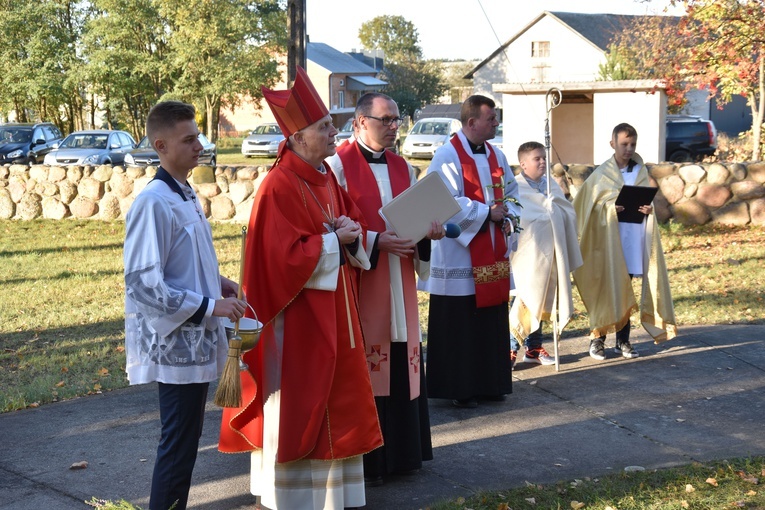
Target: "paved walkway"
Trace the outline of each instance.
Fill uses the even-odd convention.
[[[642,357],[629,361],[609,352],[607,361],[598,362],[587,356],[587,338],[565,339],[561,345],[561,371],[556,373],[553,367],[519,364],[515,370],[514,393],[505,402],[481,405],[478,409],[456,409],[440,399],[430,403],[435,458],[418,475],[387,480],[383,486],[367,490],[367,510],[418,509],[448,497],[468,496],[481,489],[497,489],[606,474],[634,465],[657,468],[735,457],[765,454],[765,326],[681,327],[681,336],[663,345],[654,345],[643,331],[633,333],[633,342]],[[155,386],[147,385],[0,415],[0,509],[29,510],[88,509],[84,502],[94,497],[113,500],[125,499],[146,509],[159,427]],[[223,455],[216,450],[221,411],[210,402],[188,508],[198,510],[253,509],[254,497],[249,494],[249,455]],[[70,470],[71,464],[87,460],[88,469]]]

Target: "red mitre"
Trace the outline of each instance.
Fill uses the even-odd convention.
[[[330,114],[302,66],[296,66],[297,74],[292,89],[275,91],[261,86],[264,98],[271,109],[286,139],[297,131],[306,127]]]

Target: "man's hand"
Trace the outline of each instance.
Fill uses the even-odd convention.
[[[225,317],[234,322],[244,316],[247,305],[245,302],[234,297],[229,297],[217,300],[216,300],[212,316]]]
[[[505,218],[508,212],[508,206],[503,202],[501,203],[496,203],[490,206],[490,221],[498,223],[504,221]]]
[[[648,205],[644,205],[640,207],[639,207],[638,211],[646,215],[648,215],[652,213],[652,207],[649,203]]]
[[[220,278],[221,284],[221,293],[223,297],[237,297],[238,295],[239,285],[235,282],[225,277],[221,276]]]
[[[350,244],[363,233],[360,225],[344,215],[339,217],[335,221],[335,232],[341,244]]]
[[[431,240],[439,240],[446,236],[446,232],[445,228],[440,222],[434,221],[431,224],[431,228],[426,237]]]
[[[378,240],[377,245],[380,250],[390,253],[399,257],[406,257],[414,253],[414,244],[411,240],[398,238],[394,231],[386,230],[378,235]]]

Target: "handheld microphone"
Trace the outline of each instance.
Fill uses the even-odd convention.
[[[458,224],[448,223],[443,225],[445,233],[445,238],[458,238],[461,233],[461,228]]]

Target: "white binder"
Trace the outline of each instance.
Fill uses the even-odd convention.
[[[379,213],[386,223],[396,234],[400,239],[407,239],[417,242],[427,235],[434,220],[443,223],[462,210],[448,189],[440,176],[436,173],[428,173],[416,183],[401,193],[390,202],[382,207]]]

